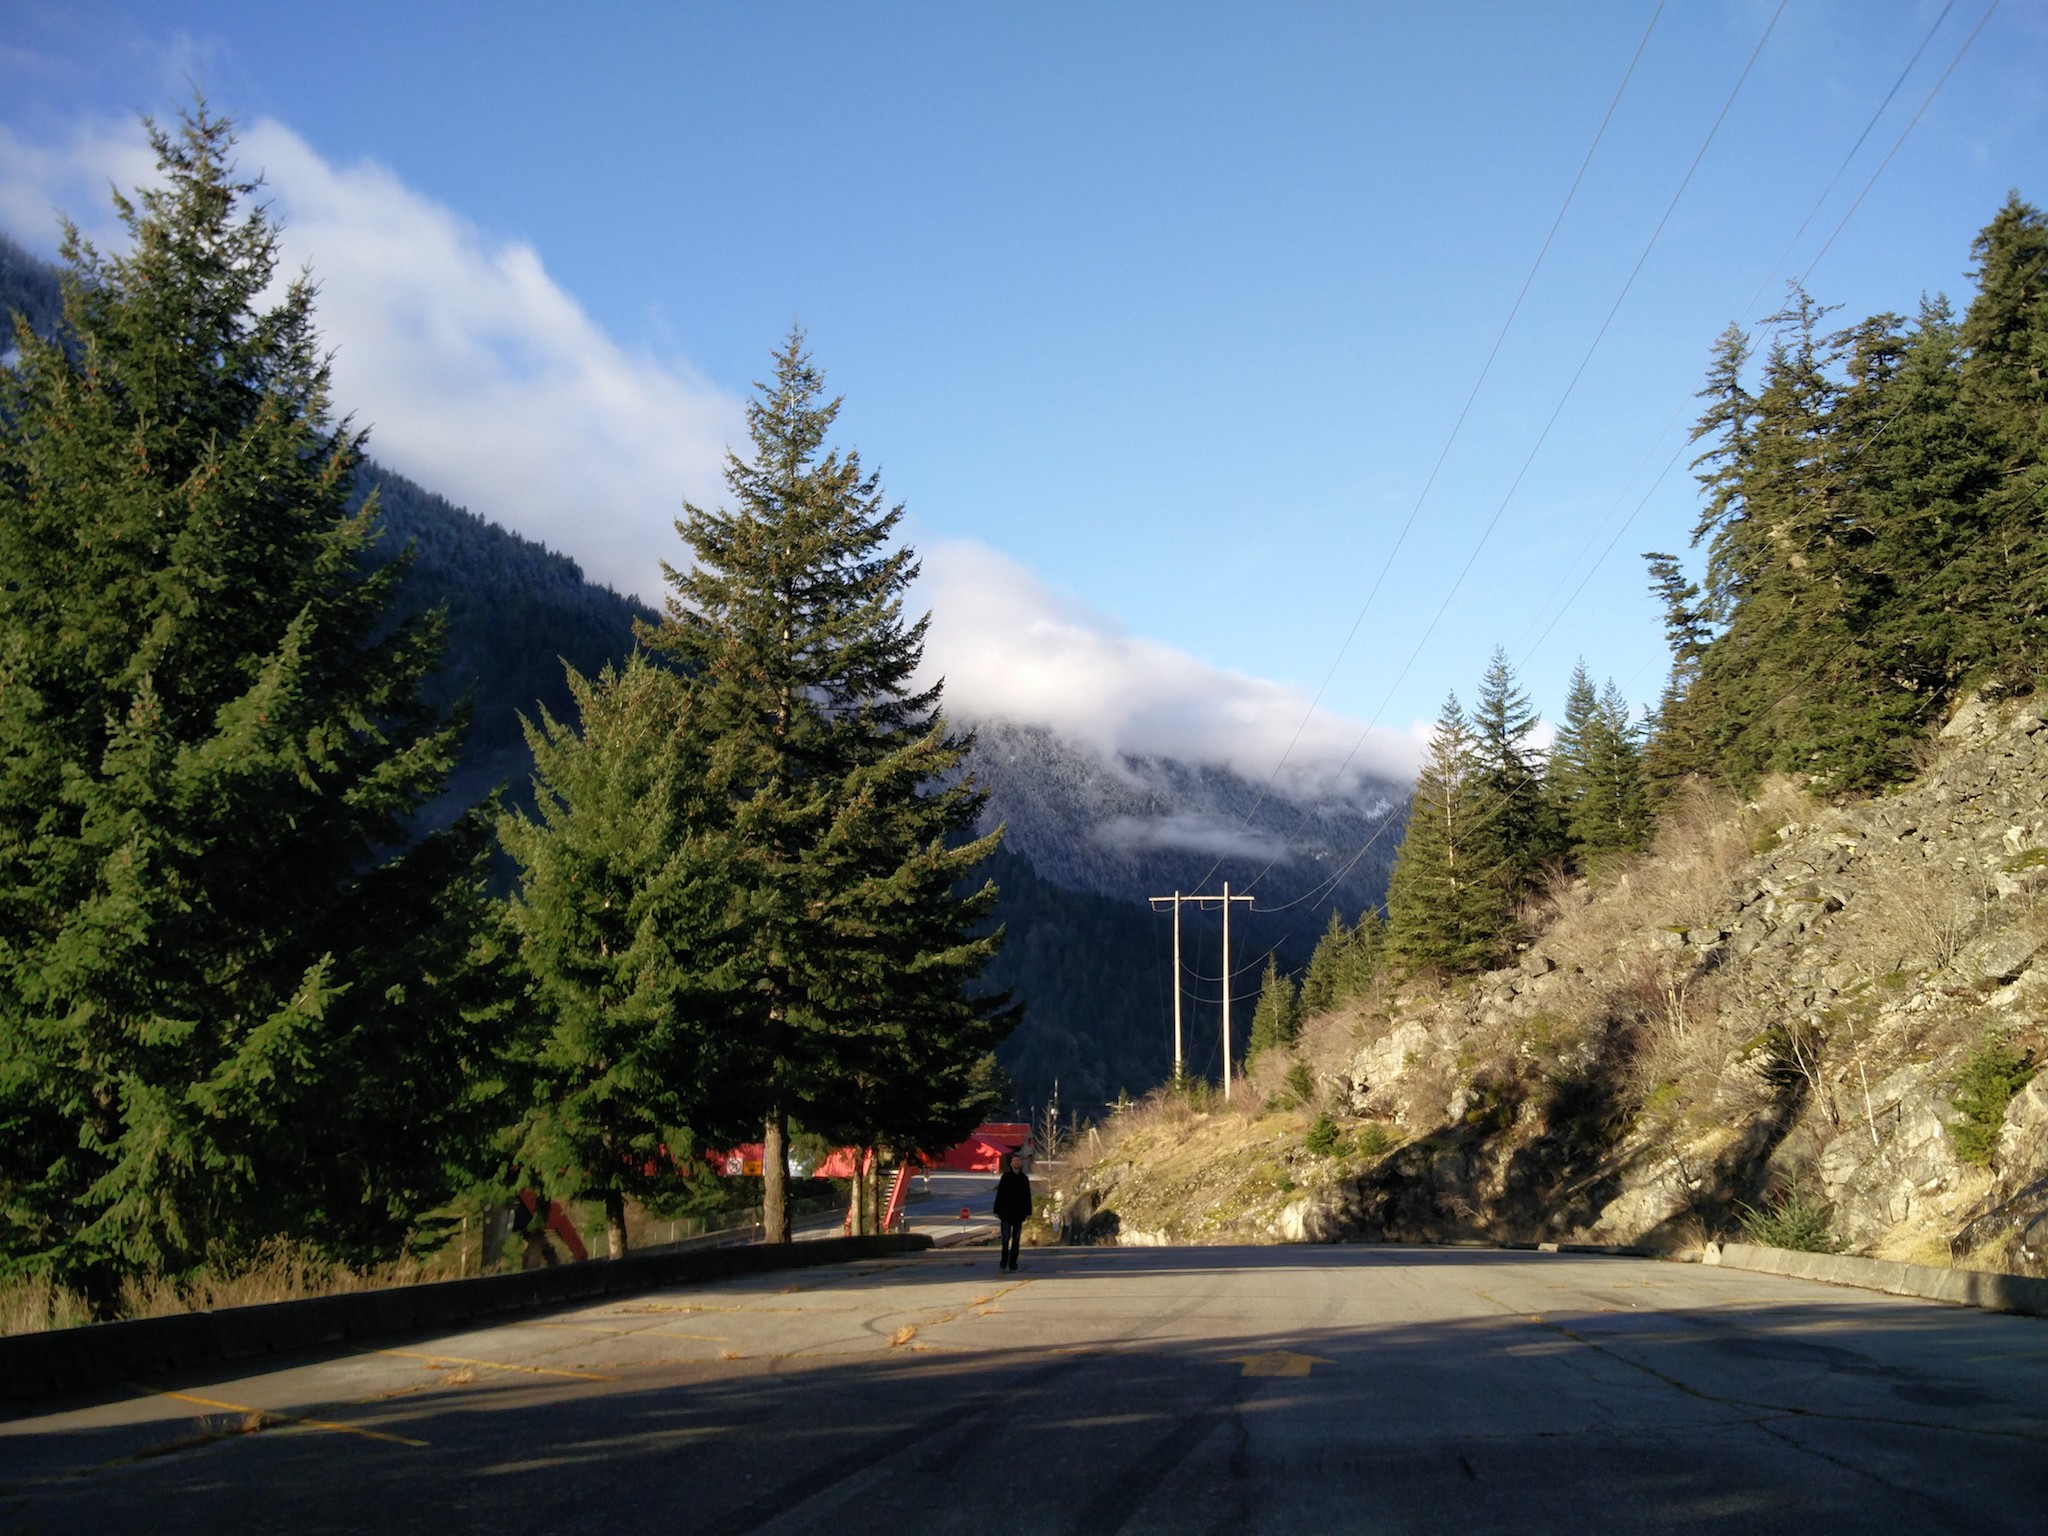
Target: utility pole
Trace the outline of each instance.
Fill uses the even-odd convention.
[[[1156,896],[1149,899],[1156,909],[1171,903],[1174,914],[1174,1046],[1176,1079],[1183,1074],[1180,936],[1180,909],[1183,904],[1199,906],[1221,905],[1223,923],[1222,1004],[1223,1088],[1225,1100],[1230,1099],[1232,1083],[1231,1052],[1231,978],[1229,928],[1229,914],[1232,903],[1252,904],[1254,898],[1249,895],[1232,895],[1227,880],[1220,896],[1184,895],[1177,891],[1170,897]]]
[[[1244,902],[1249,906],[1253,899],[1250,895],[1232,896],[1228,882],[1224,881],[1220,901],[1222,912],[1222,1025],[1224,1098],[1228,1101],[1231,1093],[1231,987],[1232,979],[1229,934],[1229,913],[1233,901]]]
[[[1170,902],[1173,912],[1173,971],[1174,981],[1172,997],[1174,1078],[1177,1082],[1184,1076],[1180,928],[1180,908],[1184,898],[1177,890],[1171,897],[1151,897],[1150,901],[1155,910]]]

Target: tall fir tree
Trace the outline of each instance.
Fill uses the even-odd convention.
[[[1313,950],[1302,980],[1299,997],[1299,1006],[1304,1017],[1311,1017],[1333,1010],[1340,998],[1340,980],[1351,943],[1351,932],[1344,923],[1341,913],[1333,908],[1324,932]]]
[[[1293,978],[1280,970],[1276,958],[1269,954],[1262,974],[1260,990],[1246,1047],[1245,1062],[1247,1070],[1263,1052],[1291,1048],[1298,1035],[1302,1015],[1299,990]]]
[[[1708,744],[1699,726],[1698,711],[1688,708],[1686,699],[1698,676],[1701,658],[1713,635],[1704,615],[1702,588],[1685,577],[1677,557],[1656,551],[1643,554],[1651,579],[1651,589],[1661,610],[1671,660],[1666,682],[1651,721],[1645,752],[1645,770],[1653,791],[1668,792],[1686,777],[1710,773],[1712,765]],[[1574,688],[1584,688],[1584,715],[1589,718],[1595,698],[1581,658],[1573,678]]]
[[[1993,454],[1995,474],[1984,495],[1983,534],[1947,574],[1971,595],[1986,614],[1982,639],[1965,661],[1972,673],[2014,685],[2029,684],[2048,650],[2048,217],[2013,193],[1972,244],[1977,292],[1961,323],[1959,381],[1962,397]]]
[[[1582,866],[1595,867],[1614,854],[1638,850],[1647,843],[1651,828],[1647,791],[1638,732],[1625,698],[1611,680],[1603,688],[1583,734],[1584,763],[1581,792],[1572,809],[1570,828],[1575,854]]]
[[[636,654],[592,680],[568,673],[581,724],[572,727],[543,714],[525,729],[535,763],[536,812],[503,817],[500,838],[519,868],[519,888],[508,909],[532,1003],[516,1051],[523,1099],[510,1150],[524,1180],[557,1200],[592,1199],[602,1204],[611,1258],[627,1252],[626,1200],[672,1193],[706,1111],[721,1018],[738,988],[725,873],[730,855],[720,820],[704,803],[703,744],[690,729],[684,683]]]
[[[1514,892],[1527,887],[1541,863],[1562,853],[1560,833],[1545,804],[1536,752],[1528,745],[1538,717],[1518,681],[1504,649],[1496,645],[1483,674],[1471,718],[1474,759],[1484,791],[1493,803],[1494,835],[1502,862],[1502,877]]]
[[[1589,745],[1598,714],[1598,697],[1582,658],[1576,662],[1568,684],[1566,699],[1546,760],[1543,779],[1543,792],[1546,812],[1560,832],[1567,857],[1576,855],[1571,831],[1586,791]]]
[[[199,106],[174,134],[148,125],[162,184],[115,205],[131,240],[125,255],[105,256],[66,226],[63,332],[51,341],[17,329],[18,364],[0,375],[0,909],[0,1256],[103,1286],[126,1271],[181,1272],[211,1257],[231,1262],[279,1235],[355,1260],[388,1255],[465,1178],[488,1142],[500,1018],[481,880],[489,822],[480,814],[419,838],[410,819],[445,783],[460,735],[421,704],[420,684],[438,649],[435,622],[393,622],[391,597],[403,564],[371,564],[377,508],[347,509],[363,437],[332,421],[327,362],[313,326],[313,284],[302,276],[261,309],[276,269],[278,231],[231,168],[232,128]]]
[[[1510,923],[1510,892],[1502,876],[1505,863],[1495,832],[1495,807],[1477,763],[1471,726],[1454,693],[1450,695],[1438,717],[1409,807],[1405,832],[1389,881],[1388,958],[1409,971],[1433,969],[1454,973],[1482,968],[1498,951]]]
[[[965,991],[1001,934],[971,935],[993,891],[962,901],[954,895],[997,837],[969,838],[979,795],[959,774],[970,740],[952,733],[938,712],[939,688],[916,686],[927,620],[906,621],[902,601],[918,569],[910,549],[893,543],[903,508],[889,506],[855,453],[825,448],[837,411],[796,332],[776,355],[774,376],[747,408],[752,457],[728,453],[725,476],[732,509],[687,508],[677,527],[694,558],[686,569],[667,566],[666,620],[643,638],[678,661],[693,693],[692,717],[706,738],[706,795],[730,817],[734,922],[748,986],[735,1003],[721,1101],[763,1130],[764,1222],[770,1240],[788,1240],[784,1161],[791,1115],[818,1129],[853,1125],[875,1082],[920,1070],[952,1086],[975,1069],[1008,1021],[1005,1002]],[[916,1120],[899,1104],[897,1124]]]

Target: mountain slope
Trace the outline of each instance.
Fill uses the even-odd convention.
[[[2048,1274],[2048,1075],[2030,1075],[2048,1040],[2048,727],[2041,704],[1977,699],[1963,706],[1931,750],[1932,766],[1894,795],[1827,806],[1780,782],[1749,803],[1699,801],[1667,814],[1656,851],[1599,881],[1557,891],[1549,917],[1516,965],[1453,986],[1389,985],[1306,1026],[1299,1056],[1333,1125],[1319,1153],[1307,1150],[1304,1115],[1290,1107],[1267,1119],[1149,1112],[1076,1184],[1075,1195],[1131,1232],[1182,1238],[1580,1239],[1684,1249],[1775,1211],[1782,1228],[1878,1257]],[[1274,1089],[1289,1063],[1276,1060],[1259,1081]],[[1248,1183],[1244,1169],[1254,1150],[1264,1172]]]
[[[1284,781],[1266,789],[1223,767],[1131,754],[1113,756],[1062,740],[1043,728],[990,720],[977,723],[976,769],[992,790],[984,822],[1010,826],[1009,844],[1050,879],[1069,888],[1136,902],[1175,890],[1215,889],[1218,878],[1233,878],[1242,890],[1252,876],[1283,901],[1315,889],[1316,926],[1333,904],[1353,914],[1383,897],[1409,786],[1367,777],[1345,792],[1303,792]]]

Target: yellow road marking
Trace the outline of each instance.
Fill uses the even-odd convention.
[[[387,1348],[375,1351],[380,1354],[498,1370],[598,1381],[616,1381],[616,1376],[587,1372],[507,1363],[471,1358]]]
[[[1227,1363],[1239,1363],[1243,1377],[1308,1377],[1313,1365],[1334,1363],[1328,1359],[1281,1350],[1227,1358]]]
[[[282,1411],[256,1408],[184,1393],[129,1383],[138,1392],[172,1399],[214,1409],[249,1415],[313,1429],[350,1434],[416,1448],[426,1448],[429,1442],[404,1436],[334,1421],[314,1418]]]

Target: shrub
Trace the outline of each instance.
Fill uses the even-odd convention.
[[[1358,1154],[1368,1158],[1376,1158],[1391,1150],[1397,1143],[1398,1138],[1379,1122],[1369,1122],[1357,1132],[1355,1147]]]
[[[2016,1049],[2003,1029],[1988,1029],[1977,1047],[1965,1059],[1951,1085],[1954,1091],[1953,1104],[1963,1117],[1949,1127],[1950,1141],[1959,1159],[1967,1164],[1982,1166],[1989,1162],[1997,1144],[2010,1100],[2038,1071],[2030,1053]]]
[[[1329,1114],[1323,1113],[1318,1116],[1307,1132],[1305,1143],[1307,1151],[1318,1156],[1332,1156],[1338,1153],[1340,1140],[1337,1125]]]
[[[1842,1244],[1832,1230],[1830,1209],[1825,1202],[1803,1191],[1793,1190],[1785,1193],[1768,1210],[1739,1205],[1741,1227],[1746,1237],[1753,1243],[1776,1248],[1810,1252],[1831,1253],[1840,1251]]]
[[[1307,1104],[1314,1094],[1314,1084],[1312,1075],[1307,1062],[1297,1060],[1290,1067],[1284,1080],[1285,1089],[1298,1103]]]

